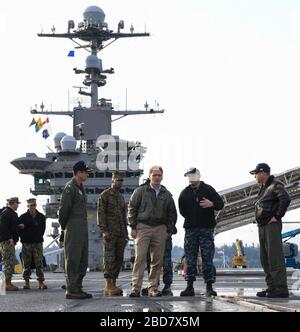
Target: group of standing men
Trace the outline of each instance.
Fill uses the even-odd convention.
[[[12,276],[14,272],[15,262],[15,246],[20,238],[22,245],[22,250],[21,254],[23,265],[23,276],[25,283],[22,289],[30,289],[30,278],[33,265],[35,266],[38,283],[36,288],[43,289],[47,289],[47,285],[44,283],[43,260],[43,237],[45,230],[45,216],[36,209],[36,199],[32,198],[27,200],[27,212],[18,217],[17,210],[20,203],[18,197],[14,197],[7,199],[7,206],[1,210],[0,223],[0,250],[2,258],[2,262],[3,272],[5,276],[5,287],[6,291],[17,291],[19,288],[12,283]]]
[[[127,223],[131,229],[131,235],[135,242],[135,258],[132,275],[132,290],[129,297],[140,297],[147,256],[149,267],[148,272],[149,286],[144,293],[152,297],[171,295],[172,273],[171,253],[172,249],[172,235],[176,233],[177,212],[172,195],[161,183],[163,178],[163,170],[161,166],[153,166],[149,171],[149,176],[146,183],[135,189],[129,201],[127,214],[125,202],[120,190],[125,179],[119,171],[112,174],[112,186],[100,195],[98,203],[98,223],[104,243],[104,260],[105,296],[120,296],[124,292],[116,284],[123,262],[124,251],[128,238]],[[181,292],[181,296],[195,296],[193,284],[196,279],[198,253],[200,248],[202,260],[202,267],[207,295],[212,296],[218,295],[212,286],[215,281],[213,260],[215,249],[214,243],[215,211],[224,208],[224,202],[214,188],[200,180],[200,171],[192,167],[185,174],[190,183],[181,193],[179,199],[179,210],[184,219],[185,236],[184,248],[187,265],[187,288]],[[281,239],[282,219],[286,212],[291,200],[283,184],[270,174],[270,167],[262,162],[251,172],[261,186],[255,205],[255,216],[258,225],[261,261],[266,277],[267,289],[257,293],[258,297],[288,297],[287,277]],[[64,233],[64,243],[66,286],[66,299],[83,299],[92,298],[91,294],[84,292],[82,283],[88,266],[88,246],[87,201],[83,183],[88,177],[89,169],[84,162],[80,161],[73,166],[74,177],[66,184],[61,197],[59,212],[59,222]],[[16,211],[20,202],[16,196],[7,200],[7,207],[1,212],[0,223],[0,249],[2,256],[3,271],[6,279],[6,290],[18,290],[11,282],[15,256],[15,246],[21,236],[24,271],[23,275],[25,282],[24,289],[30,288],[29,280],[31,272],[31,261],[35,262],[39,289],[45,289],[43,270],[43,236],[45,229],[45,216],[36,210],[36,199],[28,199],[28,211],[19,218]],[[164,288],[161,293],[158,288],[162,266],[164,269]]]
[[[129,201],[127,214],[124,198],[120,191],[124,180],[122,173],[118,172],[113,173],[111,187],[100,194],[98,205],[98,223],[104,244],[104,275],[105,281],[104,296],[119,296],[123,294],[123,290],[116,284],[123,262],[124,251],[128,238],[127,224],[131,229],[131,235],[135,242],[135,258],[132,275],[132,290],[129,297],[140,297],[147,257],[149,257],[149,268],[148,272],[149,286],[144,293],[151,297],[171,294],[171,285],[173,280],[171,255],[172,247],[172,235],[176,233],[177,212],[172,195],[161,183],[163,179],[163,170],[161,166],[153,166],[149,171],[149,175],[146,183],[135,189]],[[207,285],[207,295],[217,295],[212,286],[215,280],[213,263],[214,247],[213,232],[215,225],[214,211],[222,209],[224,204],[221,198],[213,188],[200,180],[200,172],[196,169],[191,169],[184,175],[189,178],[190,185],[181,193],[179,201],[180,212],[184,216],[186,233],[185,244],[185,250],[188,266],[187,287],[180,295],[185,296],[194,296],[193,282],[195,278],[198,252],[201,246],[204,278]],[[88,178],[89,169],[83,161],[74,165],[74,178],[67,183],[61,197],[59,213],[59,220],[65,235],[66,299],[85,299],[93,296],[82,290],[82,281],[87,268],[88,252],[87,247],[88,243],[86,201],[86,197],[82,183]],[[165,285],[161,293],[158,289],[162,267],[164,267],[164,276],[163,281]]]

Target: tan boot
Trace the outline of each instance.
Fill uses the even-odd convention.
[[[123,291],[120,287],[116,286],[116,279],[113,279],[113,284],[115,288],[119,291],[120,295],[124,294],[123,293]]]
[[[24,283],[23,289],[30,289],[30,285],[29,280],[25,280],[25,285]]]
[[[38,281],[38,285],[37,288],[40,289],[47,289],[48,288],[46,284],[45,285],[43,281]]]
[[[6,281],[6,291],[18,291],[19,289],[19,288],[11,283],[11,281]]]
[[[107,296],[119,296],[121,295],[119,289],[113,285],[113,279],[105,279],[105,284],[104,295]]]

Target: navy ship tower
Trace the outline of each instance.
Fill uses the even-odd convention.
[[[117,33],[109,29],[105,20],[105,15],[102,9],[96,6],[89,6],[83,14],[84,20],[75,28],[75,23],[71,19],[68,23],[68,32],[59,34],[54,32],[50,34],[40,33],[38,37],[61,38],[71,39],[78,45],[78,49],[86,49],[91,53],[87,56],[85,69],[74,68],[75,74],[84,75],[83,87],[79,87],[78,93],[90,99],[90,107],[85,107],[80,104],[71,111],[60,112],[46,111],[43,105],[38,109],[31,110],[31,114],[68,116],[73,118],[73,135],[67,135],[62,132],[56,134],[54,138],[55,151],[47,153],[45,157],[39,157],[34,153],[27,153],[25,157],[15,159],[11,163],[23,174],[32,175],[34,179],[34,187],[30,193],[36,196],[45,195],[49,196],[44,207],[46,218],[57,219],[60,196],[66,182],[72,178],[72,167],[77,161],[84,160],[93,170],[85,184],[88,201],[89,255],[89,269],[94,270],[102,269],[102,245],[98,227],[96,223],[96,213],[98,197],[101,192],[110,186],[112,173],[115,170],[120,170],[126,175],[123,187],[123,194],[127,202],[134,189],[139,185],[139,181],[143,172],[139,164],[146,150],[139,142],[129,142],[116,136],[112,136],[112,121],[131,115],[148,115],[165,112],[161,110],[151,110],[146,102],[144,110],[131,111],[131,110],[115,111],[110,100],[103,98],[99,98],[99,89],[106,85],[107,75],[114,74],[114,68],[104,69],[98,54],[103,48],[108,46],[114,41],[120,38],[147,37],[149,33],[134,33],[133,27],[129,33],[120,32],[124,27],[124,21],[119,21]]]

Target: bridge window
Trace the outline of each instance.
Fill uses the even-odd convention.
[[[94,194],[94,189],[92,188],[86,188],[85,192],[86,190],[86,194]]]
[[[73,177],[73,173],[67,172],[65,174],[65,178],[72,178]]]
[[[50,185],[50,179],[44,178],[37,178],[36,176],[35,180],[35,184],[38,185]]]
[[[96,188],[95,192],[96,194],[100,194],[106,189],[100,188]]]
[[[63,177],[63,173],[61,172],[56,173],[54,174],[55,178],[62,178]]]
[[[131,194],[135,191],[134,190],[133,188],[126,188],[126,193]]]

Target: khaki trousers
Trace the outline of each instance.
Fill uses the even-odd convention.
[[[135,260],[132,275],[132,290],[138,292],[140,291],[142,286],[148,248],[150,251],[150,263],[149,284],[149,288],[153,288],[157,289],[160,277],[160,274],[163,263],[163,259],[164,253],[167,234],[167,229],[166,225],[154,226],[149,226],[145,224],[139,223],[137,226],[137,237],[135,240]]]

